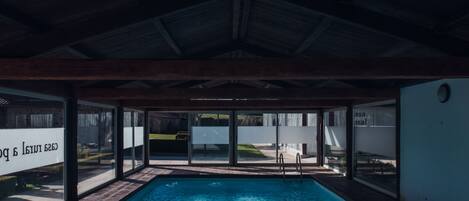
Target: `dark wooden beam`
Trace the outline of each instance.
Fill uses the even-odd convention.
[[[161,19],[155,19],[155,21],[153,23],[156,27],[160,33],[166,41],[175,52],[177,55],[182,56],[183,54],[183,52],[176,41],[174,39],[170,33],[168,31],[166,27]]]
[[[399,94],[399,89],[361,89],[355,88],[351,89],[329,88],[242,88],[194,88],[188,89],[184,88],[154,89],[145,89],[141,88],[137,89],[111,88],[83,88],[77,90],[78,97],[82,99],[103,99],[110,100],[133,99],[163,100],[180,99],[348,99],[372,99],[395,98]]]
[[[181,0],[172,2],[162,1],[149,1],[145,6],[148,10],[143,13],[140,4],[133,7],[112,10],[94,15],[88,20],[81,22],[64,24],[54,29],[36,34],[23,40],[7,43],[0,48],[0,57],[29,57],[60,47],[71,45],[92,37],[121,28],[128,26],[150,19],[170,13],[174,11],[196,5],[205,2],[209,2],[206,0]]]
[[[186,100],[122,100],[121,104],[127,107],[146,108],[150,110],[182,110],[189,109],[187,110],[208,109],[282,109],[305,109],[328,108],[344,106],[350,103],[350,101],[342,100],[277,100],[261,101],[257,100],[241,101],[195,100],[196,101]]]
[[[264,59],[232,60],[63,60],[11,59],[0,59],[0,80],[280,80],[337,79],[429,79],[456,78],[469,78],[469,58],[333,58],[322,58],[320,59]]]
[[[386,15],[349,3],[343,3],[340,1],[329,1],[307,0],[284,0],[293,4],[308,8],[312,10],[326,15],[332,17],[341,19],[359,25],[368,27],[375,30],[402,38],[435,48],[454,56],[469,56],[469,42],[461,39],[444,34],[436,33],[433,29],[413,24],[397,18]]]

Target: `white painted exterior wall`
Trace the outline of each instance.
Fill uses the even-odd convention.
[[[402,200],[409,201],[459,201],[468,199],[469,163],[469,79],[456,79],[452,80],[442,80],[404,88],[401,91],[401,177],[401,192]],[[437,98],[436,93],[439,86],[444,83],[448,83],[451,88],[451,97],[447,103],[440,103]]]

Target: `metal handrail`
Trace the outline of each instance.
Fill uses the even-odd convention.
[[[279,161],[280,165],[279,170],[283,172],[283,178],[285,181],[285,168],[284,157],[282,153],[280,153],[279,157]]]
[[[303,178],[303,173],[302,166],[301,157],[299,153],[297,153],[296,156],[296,171],[299,171],[300,173],[301,181]]]

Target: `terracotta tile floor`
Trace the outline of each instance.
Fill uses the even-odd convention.
[[[235,176],[243,175],[264,176],[273,176],[271,175],[281,176],[282,174],[278,169],[278,167],[270,166],[221,167],[215,166],[159,166],[155,167],[149,167],[142,170],[110,185],[80,200],[83,201],[113,201],[122,199],[152,179],[158,176],[195,176],[212,175]],[[390,201],[395,200],[354,181],[347,180],[342,176],[322,167],[310,166],[303,166],[304,174],[313,177],[321,183],[341,195],[348,200],[361,201]],[[298,173],[294,171],[295,167],[288,167],[286,171],[288,175],[297,175]]]

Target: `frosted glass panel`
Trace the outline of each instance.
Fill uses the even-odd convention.
[[[276,141],[276,127],[274,126],[265,126],[261,127],[259,126],[239,126],[238,129],[238,144],[255,144],[260,143],[258,144],[267,143],[275,143]]]
[[[132,127],[124,127],[124,139],[123,141],[124,145],[124,149],[131,148],[132,148],[133,137],[132,132],[133,134],[133,130]]]
[[[279,143],[289,143],[296,144],[314,142],[316,141],[316,138],[317,128],[308,126],[309,127],[292,127],[283,126],[279,127]]]
[[[222,126],[218,127],[216,126],[202,127],[198,127],[194,126],[193,128],[192,126],[192,144],[228,144],[229,142],[229,127]]]
[[[135,146],[140,146],[144,144],[143,142],[144,136],[143,137],[144,133],[144,127],[135,127]]]

